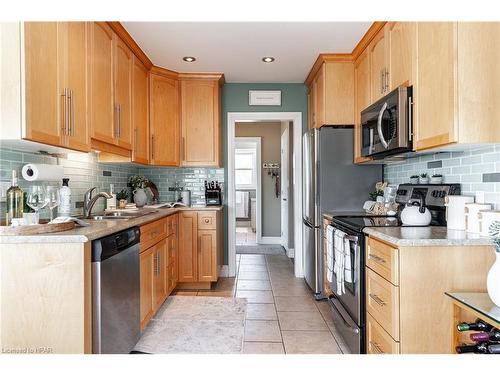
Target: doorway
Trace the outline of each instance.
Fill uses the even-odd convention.
[[[294,208],[302,206],[301,149],[302,128],[301,113],[269,112],[271,113],[228,113],[228,188],[227,192],[228,214],[228,255],[229,275],[236,275],[237,254],[283,254],[293,259],[295,277],[303,276],[301,236],[301,211]]]

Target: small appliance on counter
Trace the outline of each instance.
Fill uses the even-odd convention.
[[[178,203],[181,203],[185,205],[186,206],[190,206],[191,204],[191,191],[189,190],[181,190],[180,193],[180,197],[178,201]]]
[[[221,186],[218,181],[205,181],[205,194],[206,206],[218,206],[222,205],[222,191]]]

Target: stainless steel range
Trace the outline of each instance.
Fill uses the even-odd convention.
[[[365,237],[363,233],[363,228],[370,227],[402,226],[399,216],[392,217],[384,216],[373,216],[360,212],[359,214],[339,215],[334,214],[331,225],[333,232],[341,236],[348,245],[350,255],[345,257],[349,262],[345,264],[352,276],[343,280],[343,291],[339,289],[337,274],[333,273],[329,285],[333,293],[328,298],[336,328],[343,338],[352,353],[366,353],[365,334],[366,311],[365,306]],[[415,202],[420,202],[423,195],[432,216],[431,226],[446,226],[445,196],[460,194],[460,184],[421,185],[401,184],[398,189],[396,200],[401,206]],[[334,259],[335,263],[339,259]]]

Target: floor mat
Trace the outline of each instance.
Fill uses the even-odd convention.
[[[146,328],[134,351],[156,354],[190,353],[205,354],[223,354],[240,353],[242,348],[247,299],[220,297],[212,297],[170,296]]]
[[[284,248],[280,245],[266,245],[242,246],[236,245],[236,254],[260,254],[277,255],[286,254]]]

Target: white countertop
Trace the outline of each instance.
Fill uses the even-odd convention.
[[[84,227],[77,227],[72,230],[55,233],[25,236],[0,235],[0,244],[17,243],[82,243],[103,237],[129,228],[134,226],[138,226],[161,219],[181,211],[219,211],[223,210],[223,206],[192,206],[190,207],[168,208],[160,208],[155,212],[138,217],[125,220],[84,220],[91,225]]]

